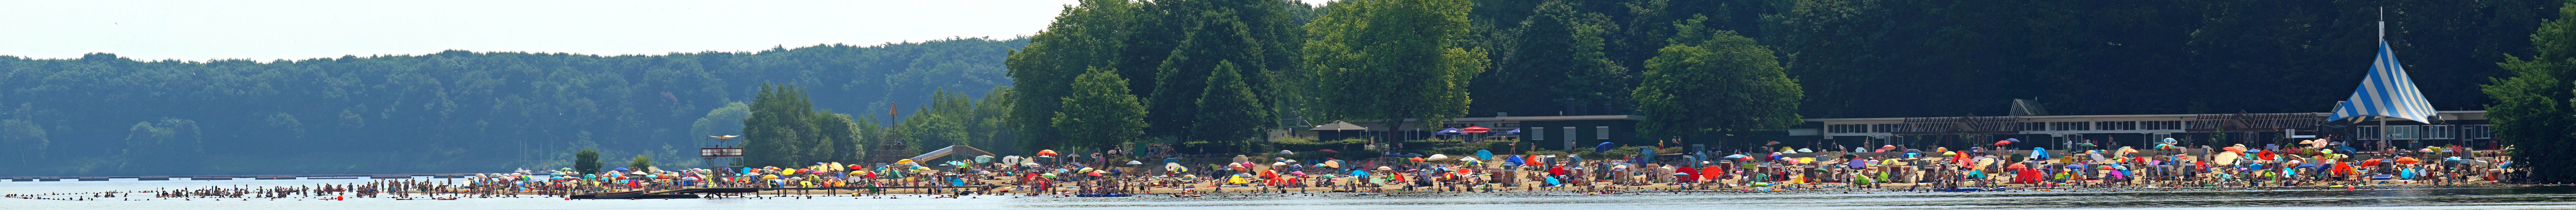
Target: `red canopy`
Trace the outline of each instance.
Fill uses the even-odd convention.
[[[1488,132],[1492,129],[1481,127],[1475,126],[1471,126],[1466,128],[1460,129],[1460,132],[1467,133],[1479,133]]]

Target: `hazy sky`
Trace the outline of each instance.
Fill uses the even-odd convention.
[[[426,54],[446,50],[556,52],[608,55],[711,51],[753,51],[782,45],[791,47],[830,43],[862,45],[959,37],[1006,38],[1029,35],[1045,27],[1069,0],[881,0],[859,1],[254,1],[117,1],[89,0],[26,1],[0,0],[0,55],[39,58],[75,58],[87,53],[104,52],[139,60],[297,59],[354,55]]]

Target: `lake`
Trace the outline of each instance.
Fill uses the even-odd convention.
[[[99,201],[67,201],[0,198],[0,209],[522,209],[1048,209],[1402,209],[1634,209],[1657,208],[1707,209],[2138,209],[2272,209],[2285,207],[2305,209],[2576,209],[2576,187],[2554,186],[2544,187],[2372,190],[2243,190],[2221,191],[2205,190],[2093,192],[2033,192],[1818,194],[1743,194],[1727,193],[1592,195],[1561,193],[1395,193],[1383,196],[1351,196],[1347,194],[1237,197],[1212,196],[1199,198],[1138,197],[1122,198],[1015,198],[1000,196],[960,199],[838,197],[751,199],[592,200],[567,200],[544,198],[470,198],[458,200],[395,200],[387,198],[350,199],[346,201],[237,199],[217,201],[211,199],[126,201],[110,198]],[[24,194],[58,192],[134,191],[212,186],[278,186],[359,183],[367,179],[318,180],[118,181],[0,182],[0,194]],[[134,194],[149,199],[149,194]]]

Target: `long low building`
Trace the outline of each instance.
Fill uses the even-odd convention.
[[[2379,136],[2383,128],[2379,122],[2330,123],[2325,120],[2333,113],[2287,113],[2019,116],[1979,117],[1858,118],[1806,119],[1808,129],[1818,129],[1819,145],[1847,145],[1980,146],[2004,139],[2026,140],[2021,145],[2064,148],[2083,143],[2093,143],[2098,147],[2137,146],[2153,145],[2158,139],[2173,138],[2188,145],[2223,145],[2242,144],[2258,147],[2314,138],[2331,138],[2338,141],[2357,142],[2355,148],[2375,148],[2377,141],[2400,147],[2414,148],[2426,146],[2467,145],[2488,148],[2499,146],[2492,137],[2484,111],[2438,111],[2441,120],[2431,124],[2400,120],[2386,120],[2385,136]]]
[[[1758,146],[1786,146],[1802,148],[1829,147],[1844,149],[1882,145],[1917,147],[1943,146],[1948,147],[1985,146],[2006,139],[2024,140],[2012,146],[2063,149],[2089,142],[2100,148],[2155,145],[2155,141],[2170,137],[2189,145],[2219,145],[2242,144],[2258,147],[2314,138],[2327,138],[2356,143],[2355,148],[2375,148],[2381,142],[2398,147],[2417,148],[2425,146],[2468,145],[2487,150],[2500,146],[2492,136],[2483,111],[2438,111],[2441,120],[2431,124],[2400,120],[2387,121],[2385,138],[2378,135],[2382,129],[2379,122],[2336,123],[2325,122],[2330,113],[2162,114],[2140,115],[2092,115],[1804,119],[1805,123],[1772,135],[1750,136],[1696,136],[1668,145],[1709,144],[1713,149]],[[1530,116],[1458,118],[1430,124],[1409,118],[1402,127],[1390,128],[1376,121],[1347,122],[1361,130],[1331,131],[1308,130],[1295,132],[1325,139],[1394,137],[1400,140],[1440,138],[1507,138],[1535,143],[1538,149],[1566,149],[1611,142],[1627,145],[1654,145],[1670,139],[1638,135],[1636,125],[1650,116],[1624,115],[1588,115],[1584,116]],[[1490,132],[1464,136],[1446,136],[1435,134],[1442,129],[1470,127],[1489,128]]]

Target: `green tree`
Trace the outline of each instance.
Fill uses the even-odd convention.
[[[1016,119],[1010,114],[1016,100],[1015,89],[1008,87],[996,87],[974,103],[973,119],[966,129],[974,146],[989,152],[1014,154],[1023,153],[1018,144],[1018,132],[1010,127]]]
[[[575,159],[573,162],[573,168],[581,173],[588,174],[598,173],[602,165],[599,159],[599,153],[596,149],[588,148],[584,148],[575,153]]]
[[[12,158],[17,159],[20,164],[26,164],[44,158],[47,151],[47,146],[51,143],[44,128],[35,122],[17,119],[0,120],[0,144],[5,144],[12,148],[10,153],[14,154]]]
[[[1463,0],[1370,0],[1366,1],[1341,1],[1327,6],[1327,13],[1306,26],[1312,38],[1303,47],[1305,68],[1313,74],[1316,113],[1328,119],[1381,119],[1392,123],[1391,127],[1400,127],[1403,119],[1443,119],[1463,116],[1468,103],[1467,83],[1488,66],[1485,52],[1462,43],[1468,36],[1471,28],[1466,13],[1474,4]]]
[[[1198,106],[1193,114],[1197,119],[1191,139],[1205,141],[1217,144],[1222,151],[1229,153],[1253,152],[1253,140],[1267,130],[1264,121],[1270,118],[1268,114],[1269,110],[1263,108],[1259,96],[1253,93],[1253,88],[1245,83],[1239,67],[1230,62],[1220,62],[1216,70],[1205,79],[1208,84],[1193,105]]]
[[[1647,61],[1642,83],[1633,93],[1640,113],[1650,117],[1638,125],[1640,131],[1656,137],[1735,132],[1783,128],[1801,122],[1797,113],[1803,93],[1797,81],[1788,77],[1772,52],[1752,39],[1740,36],[1731,31],[1711,30],[1702,26],[1707,18],[1701,17],[1678,24],[1672,43],[1660,51],[1659,55]]]
[[[750,116],[749,105],[739,102],[727,103],[720,107],[709,111],[702,117],[694,121],[691,125],[691,136],[710,136],[739,135],[743,125],[742,120]]]
[[[803,140],[808,150],[804,151],[803,159],[797,159],[798,163],[821,161],[855,160],[859,153],[858,146],[851,143],[862,141],[856,122],[849,115],[833,113],[829,111],[819,111],[811,113],[810,122],[815,129],[810,139]]]
[[[1012,128],[1032,139],[1068,139],[1064,132],[1057,131],[1053,119],[1063,109],[1062,99],[1071,95],[1075,89],[1071,86],[1077,77],[1094,68],[1113,68],[1122,57],[1127,38],[1140,5],[1126,0],[1085,0],[1076,5],[1066,6],[1047,28],[1028,38],[1030,45],[1012,53],[1006,62],[1015,92],[1010,113],[1015,120]],[[1061,141],[1022,141],[1029,148],[1049,148],[1058,146]]]
[[[1254,37],[1246,28],[1251,26],[1233,18],[1233,12],[1228,10],[1202,12],[1177,48],[1162,61],[1152,82],[1155,88],[1145,104],[1148,108],[1149,136],[1171,136],[1194,137],[1192,125],[1205,118],[1198,117],[1197,102],[1210,82],[1210,76],[1220,63],[1239,63],[1252,68],[1249,72],[1261,72],[1262,52],[1262,41]],[[1223,119],[1258,122],[1266,119]]]
[[[1535,14],[1517,22],[1515,28],[1503,36],[1504,40],[1491,40],[1503,46],[1496,51],[1495,69],[1476,77],[1478,82],[1472,88],[1478,113],[1507,112],[1531,115],[1569,110],[1571,104],[1625,103],[1630,86],[1630,71],[1608,58],[1605,49],[1610,40],[1605,38],[1620,29],[1605,14],[1576,11],[1580,3],[1565,1],[1547,1],[1537,6]]]
[[[1066,136],[1066,146],[1078,149],[1107,149],[1121,143],[1138,140],[1144,135],[1143,130],[1149,125],[1142,121],[1147,112],[1134,95],[1128,94],[1127,81],[1113,71],[1104,69],[1095,69],[1078,77],[1073,86],[1074,91],[1072,95],[1061,98],[1064,108],[1053,117],[1054,126]]]
[[[2576,164],[2559,161],[2536,161],[2564,159],[2576,153],[2576,143],[2570,143],[2569,139],[2576,139],[2576,117],[2576,95],[2576,73],[2576,0],[2566,3],[2559,9],[2560,17],[2543,23],[2530,38],[2539,55],[2530,58],[2510,57],[2500,65],[2511,73],[2509,78],[2490,79],[2490,84],[2482,86],[2482,90],[2496,102],[2486,107],[2489,112],[2486,116],[2492,121],[2495,136],[2522,151],[2514,151],[2517,160],[2536,160],[2517,163],[2533,170],[2530,182],[2561,182],[2576,180]]]
[[[628,168],[631,170],[642,171],[649,167],[653,166],[654,162],[653,162],[649,155],[644,155],[640,154],[633,157],[630,162]]]
[[[743,121],[744,125],[743,132],[744,166],[798,166],[800,160],[815,160],[816,156],[807,156],[817,149],[807,147],[816,146],[813,140],[818,139],[819,131],[811,118],[815,116],[803,90],[793,86],[763,86],[751,105],[751,115]]]

